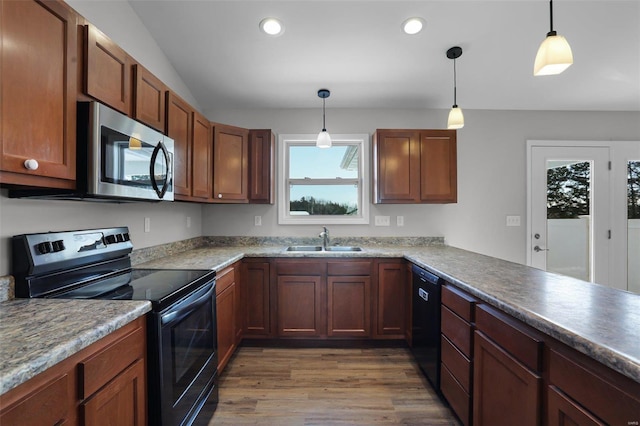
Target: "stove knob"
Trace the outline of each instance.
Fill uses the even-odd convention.
[[[52,250],[52,246],[50,242],[47,241],[45,242],[38,243],[36,247],[39,253],[42,254],[47,254],[51,252]]]
[[[123,233],[122,236],[123,236],[123,240],[126,241],[130,241],[130,238],[129,233]]]
[[[116,236],[114,235],[107,235],[105,239],[107,244],[112,244],[116,243]]]
[[[116,238],[117,242],[124,242],[124,238],[122,234],[116,234]]]

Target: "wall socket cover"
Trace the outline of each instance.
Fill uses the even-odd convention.
[[[521,217],[517,215],[510,215],[506,216],[506,226],[509,227],[517,227],[521,226]]]
[[[144,231],[145,233],[149,233],[150,231],[150,219],[149,217],[145,217],[144,220]]]
[[[390,226],[390,216],[375,216],[374,222],[375,220],[375,226]]]
[[[404,225],[404,216],[397,216],[396,221],[397,221],[396,225],[399,227],[405,226]]]
[[[261,226],[262,224],[261,216],[257,215],[255,216],[254,217],[254,226]]]

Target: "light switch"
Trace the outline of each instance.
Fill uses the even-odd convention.
[[[149,233],[150,231],[150,219],[149,217],[145,217],[144,220],[144,231],[145,233]]]
[[[375,216],[375,226],[390,226],[390,216]]]

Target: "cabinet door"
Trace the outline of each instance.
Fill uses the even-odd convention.
[[[250,263],[247,262],[242,264],[242,272],[241,277],[243,298],[244,302],[244,323],[243,327],[245,336],[267,336],[271,334],[271,330],[270,323],[271,319],[270,312],[270,266],[268,262]]]
[[[273,133],[268,129],[262,130],[250,130],[249,137],[249,202],[254,203],[273,204],[275,197],[275,139]]]
[[[193,126],[192,184],[192,195],[203,200],[210,200],[212,196],[212,145],[213,143],[210,123],[205,117],[194,111],[192,120]]]
[[[486,337],[482,332],[475,331],[474,366],[473,419],[474,425],[533,425],[539,425],[541,420],[541,393],[542,379],[517,360],[502,348]]]
[[[321,287],[322,283],[321,276],[277,276],[277,289],[278,335],[284,337],[298,336],[303,337],[318,337],[323,334],[322,313],[322,291]]]
[[[92,425],[109,424],[127,426],[146,426],[146,395],[145,364],[143,360],[138,360],[92,396],[81,404],[81,415],[85,425]]]
[[[603,426],[606,424],[600,421],[585,409],[566,396],[554,386],[548,386],[548,422],[549,426],[571,426],[575,425],[588,426]]]
[[[0,70],[1,109],[0,120],[0,183],[67,188],[74,188],[76,169],[76,115],[78,38],[76,29],[77,15],[63,2],[3,1],[0,17],[0,29],[5,46],[1,51]],[[34,170],[27,169],[24,162],[30,159],[36,160],[39,166]],[[13,46],[21,46],[21,48],[9,48],[8,42]]]
[[[420,201],[428,203],[455,203],[457,199],[457,165],[456,142],[456,132],[452,130],[431,130],[421,131],[420,138]]]
[[[378,130],[374,136],[374,198],[376,203],[415,203],[420,201],[420,161],[419,132],[410,130]]]
[[[236,314],[235,316],[236,298],[235,283],[233,283],[216,296],[217,337],[218,343],[218,372],[220,373],[224,368],[232,355],[235,348]]]
[[[192,110],[191,106],[172,92],[167,92],[167,135],[174,140],[174,195],[179,199],[189,199],[191,195],[191,162],[192,140]]]
[[[376,300],[376,335],[397,338],[405,338],[406,320],[405,315],[408,291],[407,270],[405,264],[401,262],[383,262],[378,265]]]
[[[0,424],[4,426],[53,425],[63,424],[67,418],[69,405],[68,400],[69,391],[72,381],[66,373],[31,393],[17,404],[0,414]]]
[[[327,280],[327,332],[330,337],[370,337],[370,321],[371,302],[370,289],[370,277],[360,276],[329,276]]]
[[[224,203],[248,203],[248,130],[231,126],[215,124],[214,129],[213,189],[214,201]]]
[[[85,93],[127,115],[131,113],[131,61],[126,52],[93,25],[89,24],[86,28],[85,53]]]
[[[163,133],[165,132],[165,116],[166,94],[167,88],[164,83],[145,68],[138,64],[133,65],[134,82],[133,93],[134,98],[133,105],[133,117]]]

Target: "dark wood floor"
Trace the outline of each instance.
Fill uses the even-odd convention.
[[[267,348],[241,347],[234,356],[221,377],[218,409],[208,425],[459,425],[452,413],[437,397],[431,387],[421,374],[409,351],[403,348],[352,349],[300,348]]]

